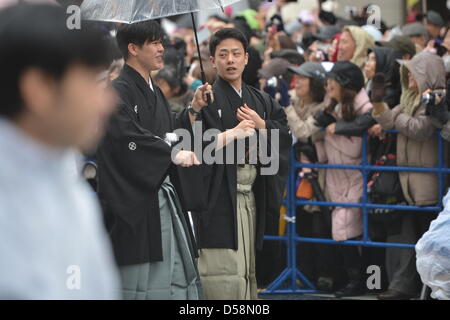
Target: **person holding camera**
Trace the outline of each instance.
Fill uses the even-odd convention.
[[[449,116],[448,107],[449,98],[446,94],[446,89],[436,89],[438,90],[427,89],[422,96],[422,101],[424,105],[425,103],[426,109],[426,115],[429,115],[436,127],[440,128],[444,125],[447,124]]]
[[[426,114],[429,115],[431,120],[436,127],[441,129],[440,135],[447,141],[450,141],[450,125],[449,121],[450,113],[449,115],[450,97],[449,93],[450,87],[450,79],[447,83],[447,90],[442,89],[436,90],[429,89],[424,92],[422,99],[423,102],[426,106]]]
[[[422,52],[409,61],[404,61],[400,68],[402,93],[399,105],[391,109],[382,101],[385,94],[385,81],[383,77],[378,75],[374,78],[372,89],[372,101],[374,105],[373,116],[378,123],[386,130],[395,129],[399,131],[397,135],[397,165],[402,166],[427,167],[436,167],[438,160],[438,150],[437,139],[434,135],[435,126],[430,118],[426,113],[426,108],[422,101],[422,94],[428,89],[435,89],[442,88],[445,84],[445,75],[443,61],[439,56],[429,52]],[[390,281],[388,291],[379,295],[379,299],[390,300],[412,298],[418,293],[419,283],[415,265],[415,255],[413,250],[398,249],[390,248],[390,254],[400,256],[399,265],[387,265],[387,269],[393,271]],[[400,172],[399,177],[402,190],[406,201],[409,205],[422,206],[436,205],[438,199],[438,185],[437,176],[433,173],[409,172]],[[399,243],[415,243],[427,228],[431,219],[435,217],[435,214],[419,213],[406,213],[402,216],[397,236],[389,240]]]
[[[248,41],[244,34],[236,28],[224,28],[214,34],[209,43],[211,61],[216,69],[218,75],[212,87],[211,103],[205,96],[195,97],[192,105],[182,111],[178,118],[183,127],[193,133],[197,126],[205,132],[215,132],[215,163],[202,163],[199,181],[195,188],[206,192],[199,192],[191,197],[205,203],[204,207],[192,211],[193,222],[199,249],[199,271],[206,300],[244,300],[257,299],[256,266],[256,252],[263,249],[263,234],[269,230],[278,229],[278,216],[283,192],[288,172],[288,162],[291,142],[285,114],[280,106],[265,93],[246,84],[241,77],[249,58],[247,51]],[[264,167],[260,160],[254,161],[249,158],[255,147],[261,151],[261,143],[266,143],[266,137],[273,134],[279,134],[270,148],[274,158],[280,164],[274,173],[265,174]],[[246,139],[254,134],[261,142],[248,147],[242,159],[235,141]]]

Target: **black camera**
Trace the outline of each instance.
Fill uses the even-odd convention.
[[[279,81],[278,77],[274,76],[270,78],[269,78],[266,83],[267,86],[270,87],[274,88],[278,88],[279,82]]]
[[[431,92],[426,94],[422,96],[422,103],[426,105],[431,106],[436,105],[436,97],[440,97],[441,98],[445,95],[445,91],[443,92],[439,92],[435,91],[437,92]]]
[[[446,90],[439,90],[425,94],[422,98],[422,102],[425,104],[426,108],[425,114],[429,116],[438,121],[441,125],[445,125],[448,121],[449,117],[448,106],[448,99],[445,99],[446,95]],[[441,100],[438,104],[436,100],[437,96],[441,98]]]

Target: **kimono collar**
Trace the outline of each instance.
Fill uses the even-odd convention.
[[[134,82],[140,89],[150,92],[151,94],[155,93],[153,92],[155,91],[150,88],[149,79],[144,79],[138,71],[137,71],[132,67],[127,64],[125,64],[122,73],[122,75],[128,78]],[[154,85],[153,88],[154,90]]]
[[[242,81],[240,92],[234,88],[231,84],[219,76],[217,76],[215,83],[214,81],[215,86],[216,84],[221,87],[225,89],[228,89],[229,92],[231,88],[237,95],[242,96],[242,92],[244,91],[245,83]]]

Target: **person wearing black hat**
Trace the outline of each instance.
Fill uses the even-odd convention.
[[[375,47],[368,50],[369,54],[363,70],[366,79],[368,80],[365,88],[369,96],[371,96],[372,90],[372,80],[376,73],[383,73],[386,77],[387,84],[383,100],[391,109],[399,104],[401,92],[399,66],[397,60],[402,58],[402,52],[388,47]],[[347,136],[362,136],[369,128],[369,135],[374,136],[381,134],[381,127],[373,118],[370,112],[357,117],[354,121],[348,121],[340,120],[336,122],[334,133]]]
[[[353,63],[349,61],[338,61],[333,67],[331,71],[327,75],[330,81],[336,83],[343,89],[348,89],[353,91],[358,92],[364,87],[364,77],[361,71],[358,66]]]
[[[348,61],[342,61],[335,64],[333,68],[328,74],[327,94],[331,100],[327,108],[327,113],[338,120],[353,121],[357,116],[369,112],[373,107],[364,88],[364,76],[358,66]],[[328,170],[326,177],[326,190],[330,201],[344,203],[360,203],[363,187],[363,180],[360,171],[342,170]],[[324,145],[327,159],[329,164],[359,164],[362,160],[362,137],[346,137],[335,134],[335,122],[327,126]],[[339,251],[343,259],[344,267],[347,272],[349,281],[345,287],[334,293],[336,297],[361,295],[365,292],[365,284],[362,267],[362,259],[357,247],[351,246],[341,246]],[[358,208],[347,208],[337,206],[332,213],[332,238],[337,241],[343,241],[357,238],[361,236],[363,232],[362,214]],[[319,117],[315,117],[321,122]]]

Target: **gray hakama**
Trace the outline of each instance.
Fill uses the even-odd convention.
[[[133,265],[124,266],[120,267],[120,273],[122,281],[122,290],[123,298],[127,300],[148,300],[152,299],[161,300],[197,300],[202,298],[201,287],[192,244],[190,240],[185,219],[180,206],[179,201],[173,186],[167,177],[158,192],[161,221],[162,242],[163,250],[163,261]]]

